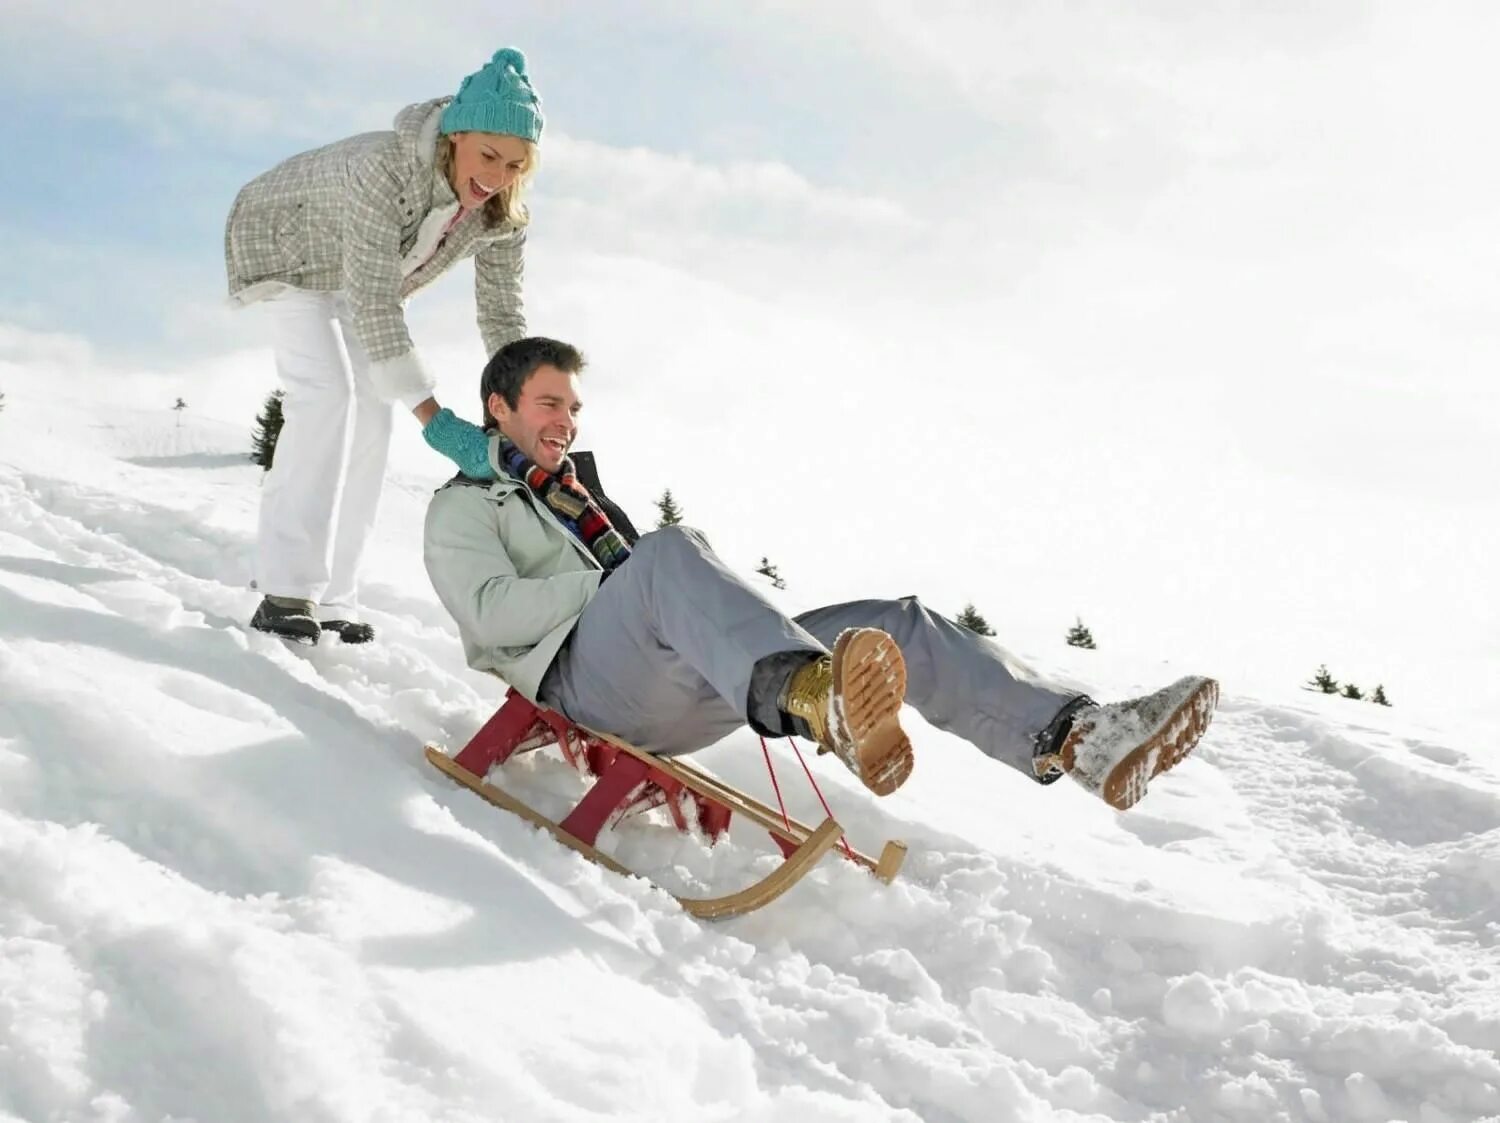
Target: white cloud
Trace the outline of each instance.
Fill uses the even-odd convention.
[[[87,339],[67,334],[34,330],[0,320],[0,361],[18,366],[90,366],[94,360],[93,348]]]
[[[784,164],[769,162],[710,163],[687,156],[621,148],[564,137],[550,137],[537,183],[532,256],[549,253],[564,244],[572,251],[625,255],[681,268],[748,293],[783,301],[842,299],[852,288],[869,289],[891,284],[922,250],[931,225],[892,200],[818,185]]]
[[[66,106],[68,113],[124,122],[142,129],[158,144],[169,145],[220,133],[220,140],[276,135],[323,140],[359,128],[382,128],[403,101],[388,99],[379,76],[397,73],[417,91],[409,100],[444,92],[485,57],[473,47],[472,18],[479,5],[456,8],[451,4],[412,19],[410,7],[387,0],[351,5],[324,0],[253,3],[237,0],[182,6],[161,0],[141,0],[125,5],[54,4],[17,0],[8,5],[0,48],[6,84],[46,97],[62,84],[79,93]]]
[[[798,228],[810,223],[837,230],[853,230],[871,236],[919,232],[924,224],[891,199],[819,186],[784,163],[769,161],[712,164],[680,154],[668,154],[641,148],[621,148],[567,137],[547,138],[544,170],[550,186],[576,198],[606,202],[626,221],[704,222],[723,226],[725,217],[751,222],[775,235],[779,223]]]
[[[287,130],[288,117],[281,103],[273,98],[245,94],[181,78],[173,78],[163,86],[153,107],[178,124],[188,124],[197,128],[243,134],[269,133]]]

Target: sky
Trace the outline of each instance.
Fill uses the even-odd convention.
[[[95,369],[76,348],[17,362],[8,339],[0,363],[0,941],[0,1123],[410,1123],[775,1123],[1500,1123],[1500,766],[1480,724],[1277,687],[1262,692],[1227,678],[1218,712],[1197,749],[1121,814],[1067,780],[1043,787],[903,710],[917,764],[900,791],[877,800],[831,758],[800,749],[850,843],[870,855],[899,839],[909,852],[892,885],[831,854],[781,897],[749,915],[694,921],[667,895],[724,896],[772,873],[779,859],[766,835],[738,817],[713,849],[674,832],[662,811],[605,829],[599,847],[657,884],[610,873],[448,780],[423,759],[424,741],[457,752],[500,703],[498,683],[465,667],[456,628],[423,580],[419,535],[432,467],[414,448],[393,470],[364,592],[377,643],[293,646],[247,627],[260,470],[246,459],[245,425],[219,419],[235,386],[210,372],[184,412],[136,400],[165,390],[161,376]],[[1112,644],[1087,652],[1040,633],[1023,654],[1039,674],[1117,699],[1164,684],[1192,665]],[[549,749],[492,770],[489,780],[557,819],[586,787]],[[760,742],[742,729],[693,761],[773,805]],[[788,741],[768,746],[792,814],[807,823],[823,817]],[[841,562],[802,558],[797,582],[766,596],[795,611],[814,566]]]
[[[971,600],[1001,633],[1031,646],[1083,619],[1101,644],[1259,686],[1301,683],[1320,665],[1432,718],[1492,715],[1500,693],[1500,606],[1490,574],[1500,541],[1500,390],[1496,390],[1500,156],[1486,139],[1500,84],[1490,65],[1500,14],[1487,5],[1394,3],[1129,5],[818,3],[513,5],[496,32],[491,6],[456,1],[414,20],[406,4],[262,4],[82,6],[11,0],[0,9],[0,137],[11,152],[0,185],[0,340],[12,360],[107,373],[245,424],[274,382],[261,318],[223,305],[222,221],[239,186],[282,157],[355,131],[383,128],[404,104],[445,93],[501,44],[524,48],[547,114],[526,269],[529,327],[580,344],[591,357],[584,431],[614,492],[637,512],[668,486],[726,556],[744,566],[767,556],[809,601],[917,592],[952,613]],[[412,301],[408,317],[445,403],[478,414],[472,388],[482,361],[465,267]],[[410,431],[398,451],[442,475]]]

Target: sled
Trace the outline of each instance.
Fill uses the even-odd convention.
[[[783,854],[783,862],[763,879],[739,891],[708,899],[673,895],[690,915],[708,920],[750,913],[782,895],[833,848],[887,884],[895,878],[906,856],[905,843],[887,840],[878,858],[872,858],[842,842],[843,831],[831,814],[815,829],[760,802],[683,760],[652,755],[616,738],[587,729],[511,690],[504,704],[464,748],[451,758],[437,745],[426,745],[426,758],[442,772],[490,802],[551,833],[559,841],[594,862],[620,875],[633,876],[633,872],[595,847],[598,834],[605,825],[659,806],[666,809],[678,830],[699,829],[711,846],[726,830],[734,813],[766,829]],[[556,745],[569,763],[595,781],[562,821],[551,820],[487,779],[490,771],[519,753]]]

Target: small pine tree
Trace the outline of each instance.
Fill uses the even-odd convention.
[[[0,392],[0,412],[3,412],[5,407],[5,396],[3,392]]]
[[[1315,676],[1304,685],[1304,689],[1319,691],[1326,694],[1334,694],[1339,692],[1339,684],[1331,675],[1325,665],[1320,665]]]
[[[1389,707],[1391,705],[1384,691],[1382,684],[1378,684],[1369,700],[1376,704]]]
[[[656,501],[659,513],[658,528],[680,524],[682,520],[682,513],[671,493],[670,489],[666,489]]]
[[[769,578],[776,589],[786,589],[786,584],[777,571],[777,567],[769,562],[767,557],[763,556],[760,565],[756,570],[756,572]]]
[[[1076,622],[1066,635],[1066,643],[1072,646],[1088,649],[1096,649],[1096,644],[1089,629],[1082,623],[1081,618],[1075,618]]]
[[[1363,693],[1357,685],[1352,683],[1346,683],[1342,690],[1342,696],[1346,698],[1357,700],[1362,700],[1364,697]]]
[[[955,619],[955,623],[981,636],[994,636],[995,633],[986,620],[977,610],[972,602],[966,604],[959,614]]]
[[[187,408],[184,400],[180,397],[178,397],[173,407],[172,407],[177,416],[176,423],[180,428],[180,422],[181,412]]]
[[[269,470],[273,463],[275,447],[284,422],[282,403],[284,391],[278,389],[272,392],[267,398],[261,414],[256,417],[257,427],[252,436],[253,448],[251,459],[265,470]]]

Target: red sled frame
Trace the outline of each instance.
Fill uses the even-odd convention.
[[[741,891],[717,898],[676,898],[690,914],[703,918],[729,917],[757,909],[785,892],[842,839],[842,827],[830,816],[815,829],[765,805],[681,759],[655,756],[617,739],[580,727],[554,711],[537,706],[512,689],[498,711],[455,756],[451,758],[435,745],[425,746],[429,762],[491,803],[551,832],[558,840],[598,864],[628,877],[632,872],[594,846],[603,826],[656,807],[665,807],[678,830],[689,831],[695,824],[711,844],[725,832],[734,812],[766,829],[783,853],[784,862],[762,880]],[[485,780],[491,769],[519,753],[557,743],[569,764],[596,779],[571,812],[557,823]],[[845,845],[839,851],[887,884],[897,875],[906,855],[905,843],[889,839],[877,860]]]

